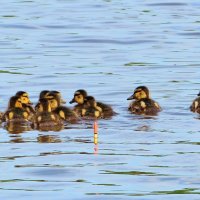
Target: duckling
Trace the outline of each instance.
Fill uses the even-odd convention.
[[[129,100],[135,99],[130,105],[128,109],[132,113],[140,115],[142,114],[145,115],[156,115],[160,110],[161,112],[161,108],[158,103],[154,101],[154,100],[150,98],[150,94],[149,89],[145,86],[138,86],[134,91],[133,95],[126,99]]]
[[[73,110],[79,115],[81,116],[82,109],[84,108],[84,100],[87,96],[87,92],[85,90],[81,89],[79,90],[78,90],[74,93],[74,97],[69,103],[71,104],[76,102],[78,104],[76,105],[75,105]],[[108,118],[112,117],[112,116],[117,114],[117,113],[113,111],[112,107],[104,103],[100,102],[96,102],[98,107],[99,106],[102,110],[102,111],[104,118]]]
[[[56,95],[51,93],[52,94],[51,96],[49,95],[48,99],[50,102],[51,108],[54,113],[55,113],[63,120],[70,123],[76,123],[80,120],[76,113],[69,108],[65,106],[61,106],[61,99],[60,97]]]
[[[60,103],[63,104],[64,104],[67,102],[63,100],[60,92],[58,91],[53,90],[53,91],[48,90],[44,90],[40,92],[39,99],[48,99],[50,95],[51,98],[52,95],[57,97],[58,98]],[[39,102],[38,102],[35,107],[36,112],[37,112],[39,104]]]
[[[192,103],[192,105],[190,107],[190,111],[192,111],[192,112],[200,114],[200,91],[197,96],[198,96]]]
[[[36,115],[35,116],[35,126],[38,128],[43,128],[47,127],[51,128],[51,127],[63,125],[63,124],[58,115],[52,112],[51,107],[49,100],[45,99],[40,99],[40,103],[38,107],[38,111]]]
[[[70,104],[74,103],[78,103],[74,106],[73,111],[75,112],[79,115],[77,116],[81,116],[82,110],[84,107],[85,97],[87,96],[87,92],[85,90],[81,89],[80,89],[76,91],[75,91],[73,99],[69,102]]]
[[[35,111],[33,107],[32,106],[32,102],[30,101],[28,93],[24,91],[18,91],[15,95],[16,97],[17,95],[20,99],[22,103],[23,108],[29,113],[29,120],[32,120],[35,114]]]
[[[98,106],[96,101],[94,97],[92,96],[89,96],[85,97],[84,109],[83,107],[81,114],[82,117],[86,117],[90,119],[95,118],[95,119],[97,118],[101,118],[103,115],[102,108]]]
[[[21,123],[28,122],[29,120],[29,114],[23,107],[23,105],[21,101],[21,98],[17,96],[14,96],[10,98],[7,111],[4,113],[3,117],[3,121],[11,123],[12,122]]]

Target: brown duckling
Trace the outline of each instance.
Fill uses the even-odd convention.
[[[71,104],[76,102],[78,104],[76,105],[75,105],[73,110],[79,115],[81,115],[82,110],[84,107],[84,101],[87,96],[87,92],[85,90],[81,89],[79,90],[78,90],[74,93],[74,97],[69,103]],[[102,110],[102,111],[104,118],[109,118],[116,114],[113,110],[112,107],[104,103],[100,102],[96,102],[98,107],[99,106]]]
[[[35,124],[37,128],[52,127],[58,126],[62,126],[63,125],[62,121],[56,113],[52,112],[51,105],[50,106],[50,101],[46,99],[40,99],[40,103],[38,107],[38,111],[36,115],[35,116]]]
[[[192,103],[190,107],[190,111],[192,111],[192,112],[200,114],[200,91],[197,96],[198,96]]]
[[[134,91],[133,95],[126,99],[129,100],[135,99],[136,100],[132,101],[128,109],[132,113],[140,115],[142,114],[145,115],[156,115],[160,110],[161,112],[161,108],[158,103],[154,101],[154,100],[150,98],[150,94],[149,89],[145,86],[138,86]]]
[[[74,103],[78,103],[74,106],[73,111],[75,112],[79,115],[77,116],[81,116],[82,112],[82,110],[84,107],[85,97],[87,96],[87,92],[85,90],[81,89],[77,90],[74,94],[74,95],[73,99],[69,102],[70,104]]]
[[[18,91],[15,95],[16,97],[17,95],[20,99],[22,103],[23,108],[29,113],[29,120],[32,120],[35,114],[35,111],[33,107],[32,106],[32,102],[30,101],[28,93],[24,91]]]
[[[53,91],[48,90],[44,90],[42,91],[41,91],[39,96],[39,100],[42,99],[48,99],[50,95],[51,98],[52,95],[57,97],[58,98],[60,103],[63,104],[64,104],[67,102],[63,100],[60,92],[58,91],[53,90]],[[35,107],[36,112],[37,112],[39,104],[39,102],[38,102]]]
[[[76,123],[80,120],[76,113],[69,108],[65,106],[62,106],[61,103],[61,99],[60,97],[56,95],[51,93],[48,98],[48,99],[50,102],[51,108],[54,113],[55,113],[63,120],[70,123]]]
[[[8,123],[14,122],[19,123],[24,123],[29,121],[29,114],[23,107],[23,105],[21,101],[21,98],[17,96],[14,96],[10,98],[7,111],[4,113],[3,117],[3,121],[7,122]]]
[[[96,101],[94,97],[92,96],[89,96],[85,97],[84,109],[83,107],[82,109],[81,116],[85,118],[93,119],[102,118],[103,116],[102,108],[98,106]]]

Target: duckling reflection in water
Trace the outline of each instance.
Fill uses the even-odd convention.
[[[133,95],[126,99],[129,100],[135,99],[136,100],[132,101],[128,109],[130,112],[135,114],[142,115],[155,115],[162,110],[158,103],[154,101],[154,100],[150,98],[150,94],[149,89],[145,86],[138,86],[134,91]]]
[[[84,106],[81,111],[81,116],[85,118],[92,119],[102,118],[103,116],[102,108],[98,106],[96,101],[94,97],[90,96],[86,96],[88,97],[85,97],[84,104]]]
[[[60,138],[58,136],[52,135],[40,135],[37,137],[37,141],[40,143],[58,143],[62,142]]]
[[[77,90],[74,94],[74,95],[73,99],[69,102],[70,104],[74,103],[78,103],[74,106],[74,109],[73,109],[80,117],[82,114],[82,109],[84,109],[84,107],[85,99],[88,95],[86,91],[82,89]],[[111,118],[112,116],[118,114],[113,111],[112,107],[104,103],[100,102],[96,102],[98,107],[102,108],[103,118]]]
[[[35,126],[40,130],[44,130],[46,131],[51,130],[57,127],[61,127],[63,126],[63,122],[62,121],[57,114],[56,114],[52,112],[49,100],[45,99],[40,99],[40,103],[38,107],[38,111],[36,115],[35,116]]]
[[[200,91],[197,96],[198,96],[192,103],[190,107],[190,111],[192,111],[192,112],[200,114]]]

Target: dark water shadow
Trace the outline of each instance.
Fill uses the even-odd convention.
[[[166,3],[154,3],[146,4],[149,6],[187,6],[188,4],[187,3],[173,2],[170,2]]]

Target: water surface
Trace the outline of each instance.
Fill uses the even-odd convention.
[[[24,90],[28,92],[32,101],[37,103],[39,92],[44,89],[57,90],[62,92],[64,98],[69,102],[75,90],[82,88],[86,89],[90,95],[94,95],[97,100],[111,104],[118,115],[109,120],[99,120],[99,139],[98,150],[94,150],[92,123],[83,121],[81,124],[68,126],[57,132],[52,131],[46,132],[26,129],[21,134],[16,130],[9,132],[1,127],[0,132],[1,153],[0,158],[2,172],[0,180],[1,198],[8,199],[69,199],[109,199],[166,200],[189,199],[198,200],[200,195],[199,132],[200,122],[197,115],[189,112],[189,107],[199,90],[199,67],[200,63],[199,50],[200,23],[199,16],[200,4],[195,0],[161,1],[130,0],[120,1],[103,0],[91,1],[51,0],[47,2],[35,0],[27,1],[17,0],[9,0],[1,4],[0,25],[1,34],[0,45],[0,76],[1,80],[0,111],[6,110],[8,99],[19,90]],[[138,85],[145,85],[149,87],[153,98],[162,105],[163,111],[157,116],[152,118],[132,115],[127,111],[128,103],[126,99]]]

